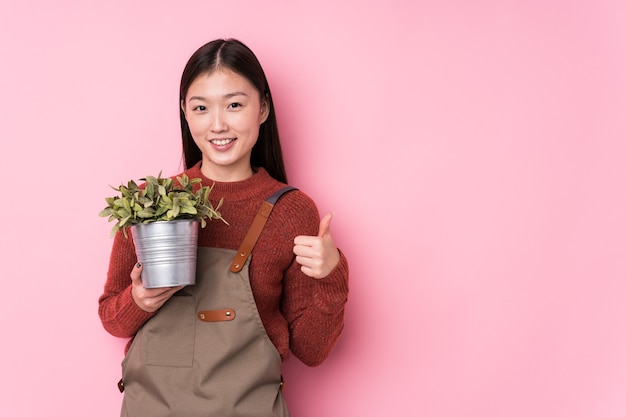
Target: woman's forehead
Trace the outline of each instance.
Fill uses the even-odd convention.
[[[211,71],[203,73],[196,77],[190,86],[187,95],[195,95],[197,92],[207,96],[218,96],[220,97],[228,95],[252,95],[253,92],[258,92],[252,83],[245,77],[227,68],[218,68]]]

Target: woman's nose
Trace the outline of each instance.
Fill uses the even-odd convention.
[[[222,112],[216,111],[217,112],[212,112],[211,116],[210,127],[212,131],[216,132],[220,132],[226,130],[226,125]]]

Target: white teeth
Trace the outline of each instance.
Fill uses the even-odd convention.
[[[218,146],[223,146],[228,144],[232,142],[234,140],[232,139],[220,139],[216,140],[211,140],[211,144],[212,143]]]

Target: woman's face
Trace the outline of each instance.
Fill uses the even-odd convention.
[[[260,126],[268,118],[269,108],[266,100],[262,100],[258,91],[246,78],[228,69],[220,69],[198,76],[189,87],[186,97],[181,104],[194,141],[202,153],[202,171],[204,175],[217,181],[241,181],[253,175],[250,163],[251,151],[257,140]]]

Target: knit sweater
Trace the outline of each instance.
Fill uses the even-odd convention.
[[[322,279],[314,279],[302,273],[293,253],[294,239],[297,235],[317,235],[320,218],[315,203],[305,194],[298,190],[284,195],[275,206],[251,255],[249,272],[251,286],[260,316],[269,337],[284,360],[290,351],[306,365],[315,366],[323,362],[330,353],[343,329],[344,311],[348,293],[348,264],[343,252],[339,263],[329,275]],[[250,178],[237,182],[216,182],[202,176],[199,163],[185,172],[191,178],[202,178],[202,185],[214,186],[209,197],[214,205],[223,197],[224,201],[220,211],[229,224],[219,221],[209,221],[206,227],[199,230],[198,244],[202,247],[213,247],[237,250],[263,201],[286,184],[276,181],[262,167]],[[155,313],[146,312],[138,307],[132,298],[130,272],[137,261],[131,233],[127,239],[119,232],[115,235],[104,291],[99,300],[99,314],[105,329],[114,336],[131,338],[126,350],[137,332]]]

